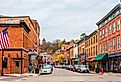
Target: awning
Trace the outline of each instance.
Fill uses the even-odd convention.
[[[110,54],[108,56],[109,58],[116,57],[120,57],[121,56],[121,52],[116,53]]]
[[[108,54],[99,54],[99,56],[98,54],[94,60],[98,61],[103,60],[107,60],[108,58]]]
[[[81,61],[82,63],[86,61],[84,60]]]
[[[79,58],[75,58],[74,61],[79,61]]]
[[[86,61],[90,62],[94,61],[95,58],[90,58]]]

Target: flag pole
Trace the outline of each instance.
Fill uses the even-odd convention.
[[[3,67],[4,55],[4,49],[2,49],[2,69],[1,76],[4,76],[4,71]]]
[[[4,70],[3,66],[4,62],[4,49],[2,47],[2,65],[1,76],[4,76]],[[7,30],[12,26],[8,26],[10,27],[6,28]]]

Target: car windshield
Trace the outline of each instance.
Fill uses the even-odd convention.
[[[50,66],[44,66],[41,68],[46,69],[50,69]]]

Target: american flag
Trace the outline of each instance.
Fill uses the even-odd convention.
[[[8,31],[6,30],[9,28],[2,30],[0,34],[0,49],[4,49],[9,47],[10,45],[10,43],[8,35]]]

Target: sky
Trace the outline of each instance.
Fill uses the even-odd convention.
[[[44,37],[47,41],[53,41],[57,39],[62,39],[60,40],[66,39],[66,41],[68,41],[72,39],[79,39],[79,37],[80,33],[84,32],[88,35],[98,28],[96,25],[97,22],[109,12],[112,8],[118,4],[120,0],[2,0],[0,3],[0,15],[13,16],[30,16],[30,18],[35,19],[37,20],[41,28],[41,41]]]

